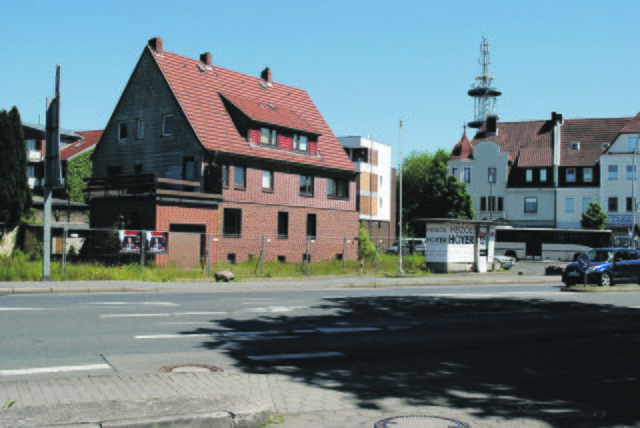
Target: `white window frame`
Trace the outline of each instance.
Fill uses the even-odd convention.
[[[466,183],[471,183],[471,168],[465,167],[463,171],[463,181]]]
[[[608,181],[618,181],[618,165],[608,165]]]
[[[566,181],[569,182],[573,183],[577,181],[577,169],[575,168],[567,168],[566,173]],[[572,171],[573,173],[571,174],[570,172]],[[573,176],[572,177],[572,178],[569,177]]]
[[[533,170],[531,169],[526,169],[525,174],[525,181],[528,183],[532,183],[533,181]]]
[[[540,182],[542,183],[546,183],[547,181],[547,170],[545,169],[540,169]]]
[[[593,181],[593,168],[589,167],[583,169],[583,182],[588,183],[592,183]]]

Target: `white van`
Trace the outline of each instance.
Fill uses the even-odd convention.
[[[402,240],[403,244],[403,254],[410,254],[412,247],[415,252],[424,254],[426,251],[426,239],[420,238],[406,238]],[[397,254],[398,252],[398,241],[395,241],[386,251]]]

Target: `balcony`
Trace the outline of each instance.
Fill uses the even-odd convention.
[[[222,194],[205,193],[201,192],[201,186],[200,182],[173,179],[158,177],[154,174],[138,174],[134,175],[122,175],[102,177],[92,177],[84,179],[86,183],[84,191],[89,200],[97,198],[150,198],[156,201],[175,203],[185,203],[199,205],[218,205],[222,200]]]

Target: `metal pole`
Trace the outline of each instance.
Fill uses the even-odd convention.
[[[66,263],[67,243],[67,234],[68,228],[65,226],[63,230],[63,236],[62,257],[62,273],[63,279],[66,275]]]
[[[402,267],[403,244],[402,239],[403,228],[402,219],[402,207],[403,203],[402,186],[403,164],[403,122],[404,121],[400,120],[400,174],[399,179],[400,181],[399,186],[400,190],[399,203],[399,224],[400,232],[399,230],[398,259],[398,268],[397,275],[402,276],[404,273]]]
[[[344,237],[343,242],[342,264],[342,269],[345,270],[346,268],[346,255],[347,241],[347,237]]]
[[[207,234],[207,276],[209,279],[211,272],[211,246],[212,234],[208,233]]]
[[[377,241],[376,243],[376,248],[375,259],[376,269],[379,269],[379,247],[380,245]]]
[[[309,271],[310,245],[311,237],[309,236],[307,237],[306,252],[305,260],[306,264],[306,275],[309,275]]]
[[[638,141],[637,138],[634,146],[633,165],[632,169],[633,173],[632,187],[633,217],[632,228],[629,248],[636,248],[635,241],[635,236],[636,214],[636,163],[637,147]]]
[[[146,232],[142,229],[141,236],[141,241],[140,250],[141,254],[140,261],[142,267],[144,267],[145,263],[145,250]]]
[[[261,256],[261,263],[260,274],[262,275],[264,274],[265,254],[265,244],[266,236],[264,233],[262,237]]]

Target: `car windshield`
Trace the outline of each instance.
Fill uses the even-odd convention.
[[[587,254],[591,262],[606,262],[611,260],[613,255],[613,251],[601,250],[590,250]]]

